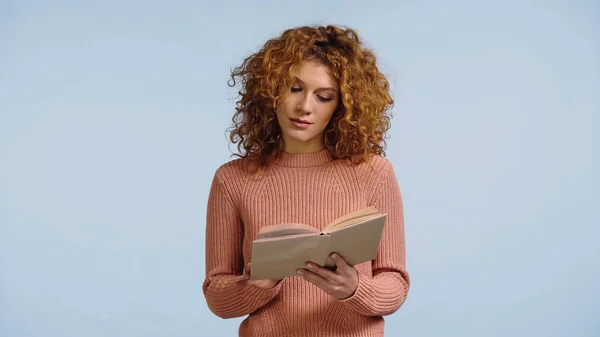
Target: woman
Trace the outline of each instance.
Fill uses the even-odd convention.
[[[405,266],[405,253],[403,207],[400,191],[392,165],[384,156],[385,134],[389,128],[389,111],[393,104],[387,80],[378,70],[374,54],[362,46],[355,31],[333,26],[322,27],[303,27],[287,30],[279,37],[268,41],[261,50],[247,58],[232,74],[232,87],[238,79],[242,85],[230,136],[232,143],[238,143],[239,157],[219,167],[214,176],[208,202],[206,232],[206,278],[203,289],[209,308],[221,318],[247,316],[239,328],[239,336],[383,336],[384,316],[394,313],[406,300],[410,281]],[[353,266],[348,265],[341,256],[331,256],[338,268],[332,270],[310,263],[296,275],[279,280],[249,280],[251,245],[261,227],[278,223],[305,223],[320,228],[344,214],[369,206],[375,206],[380,212],[388,215],[376,260]]]

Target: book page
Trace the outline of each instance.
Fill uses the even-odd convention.
[[[365,219],[379,214],[378,210],[372,206],[370,207],[364,208],[347,214],[335,220],[329,224],[324,228],[324,232],[329,232],[338,228],[354,224],[361,221]]]
[[[314,227],[305,224],[295,223],[289,223],[287,224],[279,224],[275,225],[265,226],[259,229],[258,235],[257,239],[265,239],[292,235],[311,234],[320,233],[319,230]]]

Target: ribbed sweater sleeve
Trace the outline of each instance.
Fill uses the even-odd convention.
[[[388,213],[387,220],[376,259],[372,262],[373,270],[373,278],[360,274],[358,286],[354,294],[350,297],[341,301],[353,310],[365,316],[382,316],[391,314],[398,310],[406,299],[410,283],[409,276],[405,268],[405,248],[404,219],[402,199],[398,183],[392,165],[386,159],[383,172],[374,192],[372,204],[382,213]]]
[[[232,176],[226,180],[222,178],[222,168],[215,173],[208,198],[206,221],[206,257],[206,279],[203,285],[203,290],[209,309],[218,316],[222,318],[232,318],[247,315],[255,311],[267,303],[276,296],[280,288],[281,283],[271,289],[266,290],[247,284],[243,281],[244,262],[242,253],[243,229],[240,216],[235,206],[228,184],[233,184],[233,179],[239,179],[239,177]]]

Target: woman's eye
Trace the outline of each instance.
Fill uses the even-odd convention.
[[[289,90],[293,93],[293,92],[297,92],[301,91],[301,88],[293,87]]]
[[[332,98],[326,97],[321,96],[317,95],[318,99],[323,102],[328,102],[332,100]]]

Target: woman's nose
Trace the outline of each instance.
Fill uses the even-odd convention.
[[[312,112],[312,108],[311,104],[310,95],[305,94],[303,97],[298,103],[297,109],[302,112],[306,114],[310,114]]]

